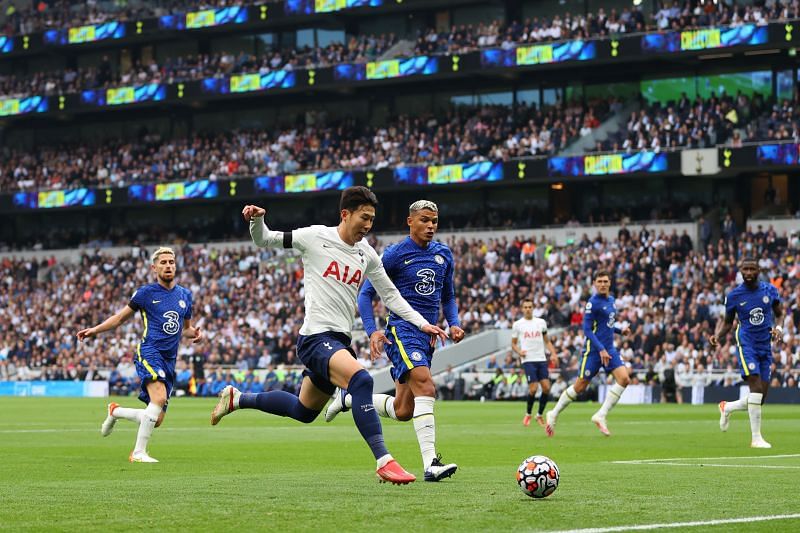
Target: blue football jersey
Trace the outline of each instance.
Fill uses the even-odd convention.
[[[431,324],[438,322],[440,306],[443,306],[445,317],[449,325],[459,325],[453,282],[454,261],[451,250],[443,243],[433,241],[423,249],[409,237],[386,248],[382,257],[384,268],[404,299]],[[359,306],[366,331],[369,335],[376,329],[371,310],[371,301],[376,292],[369,279],[362,288],[359,297]],[[390,311],[389,323],[396,325],[408,323]],[[414,325],[407,324],[414,329],[418,329]]]
[[[587,340],[587,351],[592,353],[606,350],[610,352],[614,351],[613,335],[616,330],[614,326],[616,313],[615,304],[615,299],[613,296],[603,297],[597,294],[593,294],[589,299],[586,305],[583,323],[583,330]]]
[[[141,343],[142,347],[152,347],[165,354],[177,355],[178,346],[181,338],[184,320],[192,318],[192,296],[190,291],[184,287],[177,285],[170,290],[157,283],[153,283],[141,287],[135,291],[128,304],[133,310],[141,313],[144,327],[144,331]]]
[[[738,344],[757,343],[770,343],[770,331],[773,325],[773,304],[776,302],[780,303],[781,299],[777,289],[769,283],[759,281],[756,290],[751,290],[743,283],[732,289],[725,300],[726,314],[734,313],[738,319],[739,323],[737,330],[737,340]]]

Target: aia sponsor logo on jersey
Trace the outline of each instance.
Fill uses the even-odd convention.
[[[542,337],[542,332],[540,331],[527,331],[523,332],[523,338],[528,339],[533,339]]]
[[[336,261],[331,261],[324,273],[322,278],[333,277],[339,281],[348,285],[355,284],[356,286],[360,285],[362,278],[362,272],[360,269],[356,269],[351,274],[349,265],[345,265],[343,269]]]

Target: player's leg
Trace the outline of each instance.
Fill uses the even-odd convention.
[[[590,418],[604,435],[609,436],[610,432],[607,427],[606,418],[611,409],[615,406],[624,392],[625,388],[629,385],[630,381],[628,369],[622,363],[620,356],[617,354],[611,354],[612,356],[607,368],[609,368],[616,382],[608,390],[601,408]]]
[[[538,424],[543,427],[545,424],[543,415],[545,411],[546,406],[549,400],[551,385],[549,378],[545,378],[540,380],[541,388],[541,393],[536,418]]]
[[[586,390],[593,377],[599,370],[601,363],[599,354],[590,354],[587,350],[583,356],[580,367],[579,376],[573,385],[567,387],[561,395],[554,409],[548,412],[546,416],[546,421],[545,430],[548,436],[553,436],[558,415],[571,403],[576,400],[579,394]]]
[[[167,388],[167,384],[162,381],[154,380],[148,380],[143,383],[146,390],[147,402],[147,406],[144,410],[141,416],[134,449],[129,456],[130,462],[154,463],[158,461],[150,456],[147,451],[147,447],[154,428],[163,421],[164,413],[164,408],[167,402],[168,395]]]
[[[747,381],[751,391],[748,395],[748,410],[751,428],[751,447],[756,448],[771,448],[771,445],[762,437],[761,432],[762,406],[769,387],[769,380],[771,376],[771,353],[767,352],[767,355],[752,358],[756,361],[748,361],[748,370],[750,370],[750,363],[754,363],[755,370],[760,373],[758,375],[748,371]]]
[[[420,365],[413,368],[405,375],[413,400],[413,423],[422,456],[425,481],[435,482],[453,475],[458,468],[456,464],[444,464],[441,460],[441,455],[437,454],[435,438],[435,424],[434,407],[436,390],[429,367]]]
[[[523,425],[528,427],[530,423],[532,410],[538,385],[538,380],[535,374],[535,367],[533,363],[527,362],[523,362],[523,369],[526,375],[526,379],[529,384],[526,408],[526,413],[523,419]]]
[[[415,481],[416,477],[405,471],[393,458],[389,453],[384,441],[381,424],[373,403],[373,379],[369,374],[354,358],[351,352],[345,349],[337,351],[329,360],[328,373],[329,381],[340,388],[346,388],[352,399],[352,412],[354,421],[363,438],[370,448],[377,462],[378,467],[377,473],[381,480],[399,484],[405,484]]]
[[[299,396],[283,391],[273,391],[258,393],[242,393],[234,387],[228,385],[220,394],[220,399],[212,413],[211,422],[214,426],[225,416],[236,410],[243,409],[255,409],[266,413],[284,417],[288,417],[303,423],[310,423],[314,421],[330,397],[326,393],[315,394],[319,389],[313,385],[312,379],[307,375],[303,379]]]

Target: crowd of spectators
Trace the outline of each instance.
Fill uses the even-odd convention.
[[[342,63],[363,63],[375,60],[398,41],[394,34],[351,36],[346,44],[336,42],[324,47],[303,47],[295,49],[269,50],[257,55],[243,52],[236,54],[223,51],[218,53],[190,55],[167,59],[160,65],[155,61],[144,62],[136,61],[127,68],[114,68],[108,56],[104,56],[97,66],[76,69],[70,68],[55,72],[36,72],[28,75],[12,74],[0,75],[0,97],[21,97],[31,95],[61,95],[89,90],[156,83],[173,84],[237,74],[267,74],[274,71],[319,68]]]
[[[507,23],[497,20],[479,24],[454,26],[449,33],[430,30],[421,36],[419,46],[429,52],[447,52],[460,53],[484,46],[498,46],[507,41],[518,43],[614,35],[621,33],[638,33],[723,25],[764,24],[770,21],[783,21],[797,18],[800,11],[797,0],[747,3],[709,2],[699,0],[660,1],[656,12],[645,14],[640,6],[625,7],[621,10],[598,8],[597,12],[556,15],[549,17],[535,17]],[[52,29],[103,23],[112,20],[124,21],[141,20],[170,14],[235,5],[258,5],[277,1],[256,1],[250,2],[221,0],[149,2],[137,1],[123,2],[73,2],[69,0],[39,0],[27,8],[17,7],[13,1],[5,3],[6,21],[4,31],[5,35],[30,34]]]
[[[487,328],[508,328],[520,314],[519,303],[525,297],[535,301],[534,315],[546,319],[551,329],[562,331],[552,338],[560,358],[559,371],[568,382],[577,374],[585,340],[581,328],[584,301],[590,296],[592,272],[600,268],[611,272],[619,322],[629,325],[634,335],[619,342],[619,350],[639,380],[655,381],[671,373],[680,385],[703,379],[737,383],[736,344],[729,337],[717,351],[710,348],[706,339],[724,310],[723,296],[737,281],[736,260],[749,253],[758,257],[764,276],[780,290],[786,311],[784,339],[774,347],[773,386],[796,387],[800,373],[800,335],[795,324],[800,324],[800,233],[780,237],[769,227],[696,246],[689,236],[623,228],[615,240],[585,235],[574,244],[560,248],[530,234],[513,239],[449,240],[456,259],[455,284],[463,329],[471,334]],[[101,370],[112,370],[115,391],[136,386],[131,358],[142,331],[137,318],[94,340],[78,345],[75,335],[78,330],[98,323],[122,306],[138,286],[151,281],[146,249],[137,248],[117,259],[99,252],[85,254],[76,262],[0,260],[0,379],[23,380],[39,373],[50,379],[97,379]],[[179,358],[204,365],[207,376],[188,383],[194,371],[190,363],[178,368],[185,390],[198,394],[210,394],[224,381],[254,381],[253,370],[265,369],[256,386],[290,389],[298,384],[291,368],[298,364],[294,346],[302,319],[302,266],[291,253],[253,249],[223,249],[183,246],[178,255],[178,282],[194,292],[194,321],[204,329],[208,340],[202,345],[181,344]],[[367,368],[387,365],[386,358],[370,363],[365,336],[356,335],[354,346],[361,363]],[[517,375],[517,362],[509,359],[493,365]],[[376,301],[376,317],[385,315],[382,304]]]
[[[453,107],[446,112],[413,116],[401,115],[376,128],[351,118],[331,122],[324,112],[308,111],[291,126],[268,131],[232,131],[180,139],[162,139],[159,135],[144,134],[136,141],[109,141],[96,147],[80,142],[58,146],[51,144],[31,152],[22,152],[6,148],[0,167],[0,191],[47,189],[68,189],[91,186],[119,187],[137,183],[215,179],[242,176],[275,175],[315,170],[379,168],[418,164],[448,164],[488,160],[506,160],[513,157],[555,153],[581,134],[581,129],[593,128],[618,102],[599,101],[586,104],[573,102],[541,108],[523,103],[515,106],[486,105]]]
[[[507,23],[501,20],[471,24],[453,25],[448,32],[431,28],[418,32],[415,48],[416,55],[461,54],[487,47],[512,48],[521,44],[612,35],[635,32],[672,30],[721,25],[762,24],[772,20],[786,20],[797,18],[800,4],[797,0],[784,4],[776,2],[770,6],[752,5],[729,6],[724,2],[700,2],[694,0],[683,2],[664,2],[656,13],[646,16],[639,6],[626,7],[620,12],[599,8],[597,13],[556,15],[552,17],[535,17]],[[267,51],[261,55],[221,53],[194,55],[169,59],[162,64],[136,62],[127,69],[112,69],[106,58],[97,68],[66,69],[62,72],[36,72],[28,76],[10,75],[0,77],[0,97],[18,97],[34,94],[59,95],[92,89],[151,83],[176,83],[240,73],[267,73],[273,71],[324,67],[342,63],[361,63],[374,60],[398,41],[398,35],[348,35],[346,44],[336,42],[324,47],[308,47]],[[68,24],[70,14],[94,23],[105,21],[106,14],[99,11],[97,5],[87,8],[92,3],[40,2],[30,14],[14,12],[7,19],[6,33],[13,32],[12,25],[23,24],[16,31],[29,32]],[[123,10],[127,19],[142,17],[164,9],[174,12],[185,10],[186,4],[175,4],[162,8],[141,4],[141,9]],[[34,23],[23,23],[32,14]]]

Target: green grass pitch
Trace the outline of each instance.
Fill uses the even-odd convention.
[[[772,450],[750,450],[747,412],[735,413],[728,434],[719,432],[717,406],[618,406],[609,418],[610,438],[603,437],[588,419],[597,405],[574,404],[560,417],[555,438],[547,439],[539,426],[522,427],[523,403],[437,402],[437,442],[445,460],[459,463],[457,475],[438,484],[419,481],[409,486],[379,485],[374,474],[374,462],[347,412],[328,425],[321,418],[309,426],[254,411],[235,412],[213,428],[208,419],[214,403],[211,399],[173,399],[164,426],[154,432],[149,449],[160,464],[128,464],[127,459],[135,438],[135,425],[120,419],[113,434],[104,439],[98,432],[106,411],[104,399],[2,398],[0,434],[0,530],[121,531],[156,529],[191,531],[273,530],[286,531],[546,531],[703,521],[800,513],[800,417],[796,406],[766,405],[762,433],[773,445]],[[561,467],[561,487],[547,500],[531,500],[515,486],[515,469],[526,456],[535,454],[549,455]],[[421,462],[412,424],[382,420],[389,449],[402,464],[421,478]],[[799,531],[800,517],[777,520],[699,526],[697,531]],[[122,405],[138,406],[134,398],[123,398]],[[670,458],[672,465],[645,461]],[[611,461],[644,461],[622,465]]]

